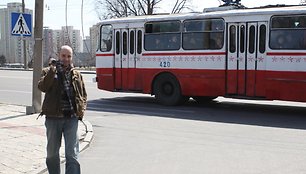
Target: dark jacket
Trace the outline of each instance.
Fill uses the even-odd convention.
[[[61,92],[63,89],[62,83],[58,80],[56,72],[57,71],[53,68],[47,67],[42,70],[41,78],[38,83],[38,87],[41,91],[45,93],[45,96],[42,108],[42,115],[46,115],[46,117],[52,117],[59,118],[64,117],[62,113],[61,106],[60,107],[61,99],[62,96]],[[86,109],[87,103],[87,94],[85,88],[84,82],[82,76],[78,71],[73,68],[71,70],[70,69],[72,77],[72,81],[71,81],[75,96],[72,100],[75,100],[76,107],[75,109],[75,113],[77,117],[81,120],[83,118],[85,109]]]

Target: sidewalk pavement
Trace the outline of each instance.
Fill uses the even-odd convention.
[[[38,114],[29,115],[25,115],[26,107],[24,106],[20,106],[4,104],[0,104],[0,174],[41,174],[46,172],[46,166],[45,162],[46,152],[46,143],[45,128],[44,124],[45,118],[41,116],[37,121]],[[93,132],[91,124],[87,121],[79,122],[79,127],[80,151],[82,151],[89,146],[93,136]],[[62,146],[60,152],[61,162],[64,162],[64,142],[62,142]]]

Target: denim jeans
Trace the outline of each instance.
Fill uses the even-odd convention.
[[[66,170],[66,174],[80,174],[80,165],[77,159],[79,152],[79,143],[77,131],[78,129],[78,120],[76,116],[71,118],[46,118],[45,122],[47,139],[47,155],[46,162],[49,174],[60,174],[60,160],[59,151],[61,144],[62,135],[64,135],[65,145]]]

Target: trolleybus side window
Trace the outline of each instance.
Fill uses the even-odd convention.
[[[231,25],[229,31],[230,29],[229,33],[230,31],[229,36],[230,36],[229,40],[229,45],[230,43],[229,48],[229,49],[231,53],[235,53],[236,51],[236,27],[235,25]]]
[[[127,46],[128,46],[127,43],[127,32],[123,32],[123,55],[127,55],[128,50],[126,49],[128,49]]]
[[[306,35],[306,16],[304,15],[294,15],[290,16],[275,16],[271,18],[270,39],[270,47],[273,49],[287,49],[292,50],[301,49],[305,50],[306,48],[306,43],[305,39]]]
[[[139,30],[137,32],[137,53],[140,54],[142,53],[142,32],[143,31]]]
[[[103,52],[107,52],[111,50],[112,48],[112,37],[113,29],[111,25],[103,25],[101,28],[101,51]]]
[[[249,33],[249,53],[253,54],[255,50],[255,27],[253,24],[250,28]]]
[[[144,38],[145,46],[145,50],[150,51],[172,50],[178,50],[180,49],[181,41],[181,36],[180,21],[166,21],[164,22],[154,22],[146,23],[145,26],[145,34]]]
[[[260,27],[259,36],[259,51],[260,53],[264,53],[266,49],[266,27],[265,25],[261,25]]]
[[[221,19],[206,19],[204,20],[188,20],[184,21],[183,42],[183,48],[186,50],[194,50],[213,49],[219,49],[223,48],[224,42],[224,21]]]
[[[134,54],[135,50],[135,33],[133,29],[131,32],[130,30],[130,54]]]
[[[245,27],[243,24],[240,28],[240,52],[243,53],[244,53],[245,49]]]
[[[120,33],[118,30],[116,33],[116,54],[120,54]]]

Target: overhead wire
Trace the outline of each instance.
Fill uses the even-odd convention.
[[[83,39],[85,39],[84,30],[84,22],[83,17],[84,19],[83,10],[84,0],[82,0],[81,7],[81,25],[82,35]],[[87,52],[90,54],[87,43],[85,42],[84,42]]]

